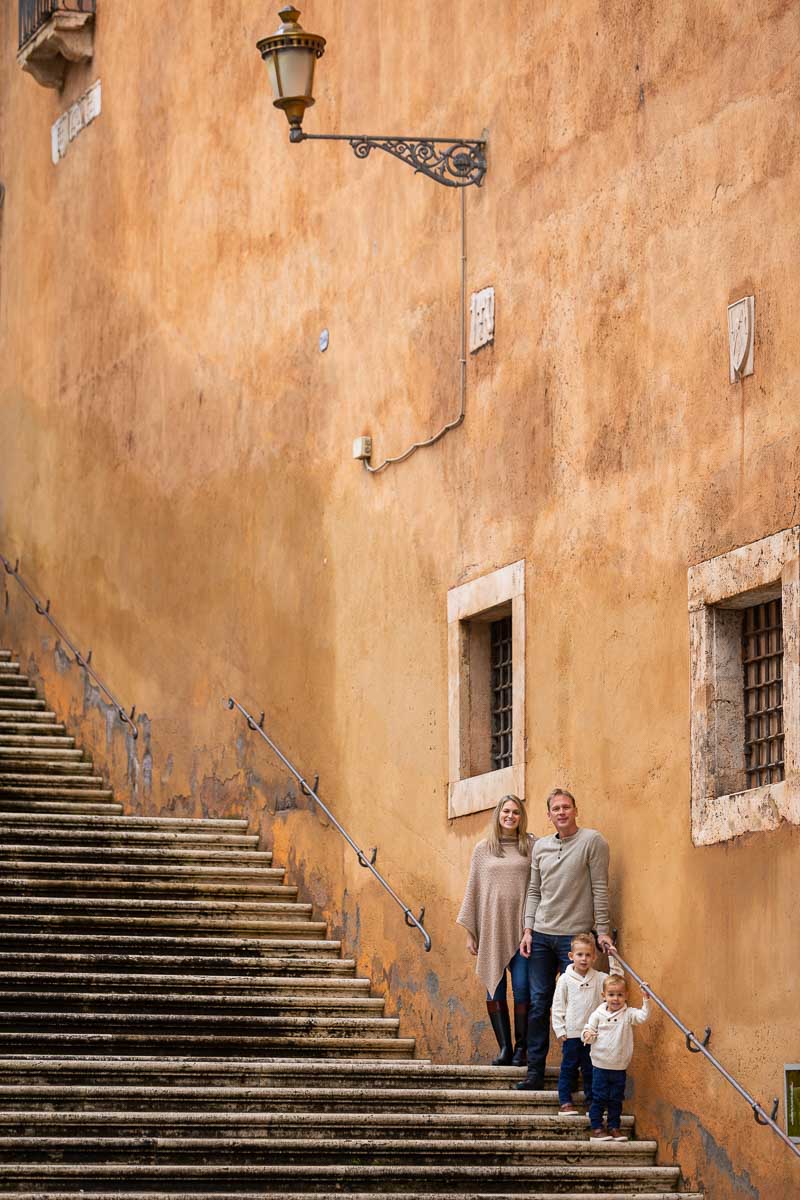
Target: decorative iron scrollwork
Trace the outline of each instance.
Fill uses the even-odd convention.
[[[474,185],[480,186],[486,172],[486,162],[484,152],[485,143],[480,141],[467,141],[449,142],[438,139],[410,139],[395,137],[380,138],[352,137],[349,142],[357,158],[366,159],[373,148],[379,149],[410,165],[415,172],[421,173],[446,186],[459,187]]]

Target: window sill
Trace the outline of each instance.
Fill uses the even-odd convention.
[[[524,798],[524,764],[520,764],[453,782],[449,786],[448,818],[459,817],[493,808],[504,795],[511,794]]]
[[[717,797],[706,797],[701,803],[694,805],[692,837],[695,846],[713,845],[749,833],[773,831],[783,823],[800,824],[800,791],[795,782],[787,780]]]

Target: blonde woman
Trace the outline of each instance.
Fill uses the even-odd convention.
[[[492,1065],[526,1065],[526,1040],[529,1000],[528,962],[519,952],[526,895],[530,876],[531,850],[534,839],[527,832],[527,813],[523,802],[516,796],[506,795],[497,803],[485,838],[478,843],[473,852],[466,890],[457,921],[467,932],[467,950],[476,957],[476,973],[487,989],[487,1010],[500,1050]],[[510,972],[514,1002],[514,1038],[512,1043],[510,1018],[507,1000],[506,971]]]

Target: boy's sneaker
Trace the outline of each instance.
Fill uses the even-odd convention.
[[[609,1129],[607,1134],[615,1141],[621,1142],[628,1140],[628,1136],[619,1128]]]
[[[604,1141],[613,1140],[613,1136],[611,1132],[602,1127],[590,1130],[590,1141]]]
[[[560,1105],[559,1112],[560,1115],[575,1116],[579,1116],[580,1114],[578,1109],[570,1103]]]

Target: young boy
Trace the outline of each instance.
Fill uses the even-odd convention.
[[[579,1068],[582,1076],[584,1095],[587,1106],[591,1103],[592,1089],[592,1065],[589,1048],[582,1040],[582,1034],[588,1018],[601,1002],[603,982],[608,978],[607,973],[594,970],[596,951],[594,938],[591,933],[582,933],[572,937],[569,955],[571,964],[559,978],[554,995],[552,1010],[552,1023],[555,1033],[562,1045],[562,1059],[558,1084],[560,1114],[572,1116],[581,1115],[572,1103],[572,1087]]]
[[[649,1015],[648,997],[649,989],[648,984],[642,984],[643,1000],[641,1009],[627,1007],[627,983],[624,977],[615,974],[607,977],[602,985],[603,1002],[589,1017],[582,1035],[583,1043],[591,1045],[592,1075],[592,1101],[589,1112],[591,1131],[590,1140],[627,1140],[620,1127],[622,1103],[625,1091],[626,1073],[633,1051],[633,1025],[643,1023]],[[602,1122],[604,1109],[607,1109],[607,1129]]]

